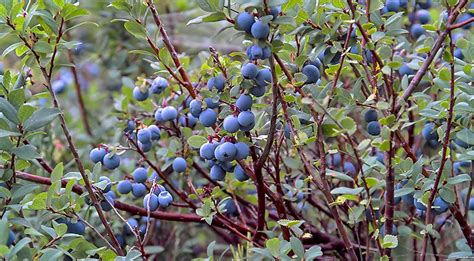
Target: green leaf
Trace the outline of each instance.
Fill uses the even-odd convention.
[[[471,180],[470,175],[466,174],[462,174],[458,175],[454,176],[456,177],[451,177],[447,179],[447,183],[451,185],[453,185],[469,181]]]
[[[36,147],[32,145],[28,144],[29,145],[24,145],[16,148],[12,148],[11,151],[14,154],[20,158],[24,159],[25,160],[33,160],[33,159],[41,157],[41,155],[36,151]]]
[[[7,119],[16,124],[20,123],[19,122],[19,120],[17,116],[17,112],[15,108],[5,99],[1,97],[0,98],[0,113],[2,113]]]
[[[124,26],[126,30],[137,38],[140,39],[146,39],[146,32],[143,26],[138,23],[135,21],[127,21],[124,25]]]
[[[213,258],[214,254],[214,249],[216,242],[217,241],[213,241],[208,245],[207,250],[207,254],[208,258]]]
[[[60,111],[56,108],[41,108],[33,113],[30,118],[29,118],[25,121],[24,128],[25,131],[32,131],[40,128],[43,127],[48,124],[56,118],[56,116],[60,114]]]
[[[223,8],[223,1],[217,0],[196,0],[197,3],[201,9],[207,12],[212,12],[221,11]]]
[[[300,258],[304,256],[304,247],[301,241],[297,238],[293,236],[290,239],[290,241],[291,247],[295,254]]]
[[[0,220],[0,235],[8,235],[8,234],[10,230],[8,223],[6,220]],[[4,236],[0,236],[0,245],[5,245],[7,241],[8,237]]]
[[[277,257],[279,256],[280,242],[281,241],[277,238],[271,238],[273,239],[268,239],[265,243],[265,245],[268,250],[272,255],[272,256]]]
[[[199,148],[208,141],[205,137],[197,135],[192,135],[187,141],[190,146],[194,148]]]
[[[188,26],[192,24],[199,24],[205,22],[214,22],[224,20],[227,18],[223,12],[215,12],[213,13],[208,14],[201,16],[200,16],[189,21],[186,25]]]
[[[382,9],[384,6],[384,2],[380,0],[372,0],[371,2],[370,0],[369,12],[371,12],[371,13],[378,10]]]
[[[8,131],[6,130],[0,130],[0,138],[5,137],[9,137],[18,136],[22,135],[20,133]]]
[[[18,42],[16,43],[15,43],[9,46],[3,51],[2,56],[4,57],[9,53],[17,49],[18,47],[23,46],[23,42]]]
[[[316,259],[318,257],[324,256],[322,250],[320,246],[314,245],[316,246],[313,246],[307,250],[304,256],[305,260],[310,261]]]
[[[383,246],[385,248],[396,248],[398,245],[398,240],[396,236],[392,235],[385,235],[383,239],[382,247]]]
[[[58,181],[60,181],[63,175],[63,171],[64,169],[63,164],[62,162],[57,165],[56,166],[51,174],[51,181],[52,183]]]
[[[357,188],[339,187],[332,190],[331,189],[331,194],[344,194],[357,195],[363,191],[365,189],[361,187]]]

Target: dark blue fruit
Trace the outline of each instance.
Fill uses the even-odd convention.
[[[242,182],[248,180],[249,178],[245,171],[241,166],[237,164],[234,170],[234,173],[235,177],[237,180]]]
[[[250,89],[250,93],[253,95],[257,97],[261,97],[265,94],[266,90],[266,87],[264,86],[255,86]]]
[[[431,19],[429,11],[424,9],[421,9],[416,12],[416,17],[418,21],[422,24],[426,24],[430,22]]]
[[[436,214],[441,214],[445,212],[449,209],[450,205],[451,204],[445,201],[440,197],[436,197],[433,202],[432,206],[434,207],[433,209]]]
[[[128,180],[123,180],[119,182],[117,186],[117,189],[120,194],[127,194],[131,192],[132,188],[132,183]]]
[[[108,177],[102,176],[100,177],[99,178],[99,182],[105,182],[106,184],[106,185],[102,191],[104,193],[105,193],[109,192],[112,186],[111,180]]]
[[[104,167],[110,170],[114,169],[120,166],[120,156],[114,153],[108,153],[104,156],[103,160]]]
[[[161,117],[163,121],[167,121],[174,120],[177,118],[178,114],[177,109],[171,106],[166,106],[168,107],[163,108],[161,112]]]
[[[214,87],[218,92],[222,92],[225,86],[225,79],[222,75],[218,75],[218,76],[210,78],[208,81],[207,86],[211,92]]]
[[[250,111],[244,111],[240,112],[237,118],[238,122],[241,126],[246,127],[251,125],[255,123],[255,115]]]
[[[246,12],[241,12],[236,18],[236,24],[237,28],[244,31],[248,33],[251,33],[251,30],[252,26],[255,22],[254,16],[253,15]]]
[[[161,135],[161,133],[159,127],[155,125],[150,125],[148,128],[149,131],[151,136],[151,140],[152,140],[156,141],[160,139]]]
[[[155,211],[159,206],[158,196],[152,193],[150,193],[145,196],[143,200],[143,204],[144,208],[150,211]]]
[[[221,202],[221,203],[225,212],[225,214],[232,215],[236,215],[237,213],[237,209],[235,203],[232,199],[228,198]]]
[[[377,121],[378,117],[377,112],[376,110],[371,109],[367,111],[364,116],[364,120],[367,122]]]
[[[143,128],[145,129],[140,129],[137,133],[137,139],[142,143],[147,143],[151,142],[151,133],[149,129],[147,128]]]
[[[146,100],[149,96],[149,94],[148,89],[143,89],[143,90],[139,87],[134,87],[133,91],[133,95],[134,99],[138,101],[142,101]]]
[[[371,121],[373,122],[369,122],[367,126],[367,130],[370,135],[376,136],[380,135],[381,130],[380,125],[378,122],[379,121]]]
[[[241,71],[242,76],[247,79],[254,79],[257,75],[259,70],[257,66],[255,64],[251,63],[246,63],[248,64],[243,65]]]
[[[234,133],[238,131],[240,127],[237,116],[232,115],[230,115],[226,117],[223,122],[223,129],[230,133]]]
[[[138,183],[144,183],[146,182],[148,177],[148,173],[147,169],[146,169],[142,167],[138,167],[140,168],[136,168],[132,174],[134,181]]]
[[[96,163],[101,162],[102,162],[104,158],[107,153],[106,149],[102,148],[93,148],[95,149],[91,150],[90,155],[89,155],[92,162]]]
[[[178,158],[175,158],[172,164],[172,166],[173,170],[180,173],[185,171],[187,167],[187,163],[185,159],[181,157],[176,157]]]
[[[217,101],[215,101],[211,98],[205,98],[205,101],[208,108],[213,109],[218,108],[219,106],[219,102]]]
[[[160,206],[165,207],[169,206],[170,204],[173,200],[172,196],[168,191],[164,191],[160,193],[158,197],[159,203]]]
[[[436,129],[436,125],[432,122],[426,123],[422,131],[422,136],[427,140],[438,140],[438,134]]]
[[[253,102],[253,100],[251,96],[247,94],[243,94],[239,96],[239,97],[236,101],[236,107],[241,111],[246,111],[251,109]]]
[[[235,160],[242,160],[248,157],[250,153],[250,149],[248,145],[246,143],[240,142],[238,142],[234,144],[235,148],[236,148],[237,152],[235,156]]]
[[[15,236],[14,232],[10,230],[9,233],[8,238],[6,244],[7,247],[10,247],[13,243],[15,240]]]
[[[215,158],[221,161],[229,161],[233,160],[237,153],[237,150],[234,144],[230,142],[224,142],[224,143],[218,146],[215,151]]]
[[[217,118],[217,113],[213,110],[209,108],[200,113],[199,120],[203,126],[208,127],[212,126],[216,122]]]
[[[254,23],[251,28],[251,33],[254,38],[263,40],[267,38],[269,36],[270,30],[270,29],[269,25],[260,21],[258,21]]]
[[[127,224],[124,225],[124,232],[129,235],[133,233],[131,232],[134,231],[139,225],[137,220],[133,218],[131,218],[127,220]]]
[[[202,102],[199,100],[195,99],[191,101],[189,106],[190,110],[190,113],[195,117],[199,117],[202,111]]]
[[[270,70],[268,69],[261,69],[258,73],[255,79],[255,83],[256,82],[258,86],[263,87],[261,86],[265,87],[272,83],[272,74]]]
[[[413,203],[417,209],[424,211],[428,210],[427,209],[427,208],[422,202],[415,198],[414,197]]]
[[[347,162],[344,162],[344,166],[343,167],[344,173],[345,173],[350,176],[353,177],[356,175],[356,171],[355,167],[353,163],[349,162],[345,161]]]
[[[305,66],[304,66],[302,70],[302,72],[307,78],[306,83],[311,84],[311,83],[315,83],[319,80],[320,76],[320,74],[319,70],[316,66],[309,64]]]
[[[147,189],[145,185],[141,183],[135,183],[133,184],[132,185],[132,195],[137,198],[143,197],[147,193]]]
[[[200,149],[200,156],[205,159],[210,160],[214,159],[214,152],[216,148],[219,145],[216,143],[206,143],[202,145]]]
[[[225,177],[226,172],[223,169],[223,168],[218,165],[213,165],[210,170],[210,176],[212,180],[217,181],[223,181]]]
[[[413,69],[412,69],[405,63],[399,68],[399,72],[402,77],[406,75],[411,76],[409,75],[414,75],[414,73]]]
[[[386,8],[387,6],[387,11],[392,12],[397,12],[399,10],[400,6],[400,1],[398,0],[387,0],[385,4]]]
[[[246,49],[246,53],[250,61],[251,60],[263,59],[263,49],[258,45],[251,45]]]
[[[411,36],[415,38],[419,38],[421,35],[425,34],[426,31],[425,30],[421,25],[422,24],[413,24],[410,30],[410,32]]]
[[[151,92],[155,94],[159,94],[163,92],[169,85],[168,81],[164,78],[160,77],[158,77],[153,80],[153,81],[150,88]]]

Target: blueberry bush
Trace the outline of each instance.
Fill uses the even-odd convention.
[[[472,189],[474,170],[474,3],[467,0],[161,0],[0,0],[0,86],[0,258],[7,260],[194,260],[436,260],[474,258],[474,198]]]

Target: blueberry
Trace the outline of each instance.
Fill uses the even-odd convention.
[[[426,24],[430,22],[431,19],[429,11],[424,9],[421,9],[416,12],[416,17],[418,21],[422,24]]]
[[[223,168],[218,165],[213,165],[210,170],[210,176],[212,180],[217,181],[223,181],[225,177],[226,172],[225,172]]]
[[[467,13],[463,13],[465,14],[460,15],[458,19],[457,18],[457,23],[465,22],[466,21],[472,17],[472,15]],[[472,26],[472,22],[471,22],[467,24],[462,27],[462,28],[467,30],[471,28]]]
[[[159,197],[152,193],[150,193],[145,196],[143,200],[143,204],[144,208],[150,211],[155,211],[157,208],[158,210],[159,203],[158,198]]]
[[[388,11],[391,12],[397,12],[399,10],[400,6],[400,1],[398,0],[387,0],[385,4],[385,7],[386,5]]]
[[[148,177],[148,173],[147,169],[146,169],[142,167],[139,167],[135,169],[132,174],[134,181],[138,183],[144,183],[146,182]]]
[[[167,80],[161,77],[158,77],[153,80],[153,81],[150,88],[151,92],[155,94],[159,94],[163,92],[169,85],[169,84]]]
[[[105,195],[104,199],[100,202],[100,205],[103,210],[107,212],[113,209],[114,203],[114,199],[109,195]]]
[[[367,111],[364,116],[364,120],[367,122],[377,121],[378,117],[377,112],[376,110],[371,109]]]
[[[345,161],[347,162],[344,162],[344,166],[343,167],[344,173],[348,174],[349,176],[354,177],[356,174],[356,169],[353,163],[349,162]]]
[[[257,74],[255,81],[256,82],[258,86],[262,87],[263,86],[267,87],[266,86],[272,83],[272,74],[270,70],[265,68],[266,69],[261,69]]]
[[[440,197],[436,197],[434,200],[432,205],[438,208],[435,208],[433,209],[436,214],[441,214],[445,212],[449,209],[450,205],[451,204],[445,201]]]
[[[230,142],[224,142],[224,143],[218,146],[215,151],[215,158],[221,161],[230,161],[234,159],[237,153],[237,150],[234,144]]]
[[[134,87],[133,91],[133,95],[134,99],[138,101],[142,101],[146,100],[149,96],[148,88],[143,91],[140,87]]]
[[[208,127],[212,126],[216,122],[217,118],[217,113],[213,110],[209,108],[200,113],[199,120],[203,126]]]
[[[147,224],[143,224],[139,226],[139,232],[142,237],[146,234],[147,226]]]
[[[153,192],[153,193],[158,196],[161,192],[166,191],[165,187],[159,184],[158,183]]]
[[[120,156],[116,155],[118,154],[110,153],[108,153],[104,156],[103,161],[104,167],[110,170],[112,170],[120,166]]]
[[[173,170],[177,172],[185,172],[185,171],[187,167],[187,163],[185,159],[181,157],[176,157],[173,162],[172,165]]]
[[[223,122],[223,129],[230,133],[234,133],[238,131],[240,127],[237,116],[232,115],[230,115],[226,117]]]
[[[419,199],[414,198],[413,201],[413,203],[417,209],[425,211],[427,210],[427,208],[423,203],[418,200]]]
[[[265,94],[266,90],[266,87],[264,86],[255,86],[250,89],[250,93],[253,95],[257,97],[261,97]]]
[[[253,100],[251,96],[247,94],[243,94],[239,96],[239,97],[236,101],[236,107],[241,111],[246,111],[251,109],[253,102]]]
[[[143,128],[145,129],[140,129],[137,133],[137,139],[142,143],[147,143],[151,142],[151,133],[149,129],[147,128]]]
[[[246,127],[251,125],[255,123],[255,115],[250,111],[243,111],[241,112],[240,112],[237,118],[238,119],[238,123],[242,126]]]
[[[269,25],[264,23],[260,21],[256,21],[251,27],[251,33],[254,38],[263,40],[267,38],[268,37],[270,32],[270,28]]]
[[[378,122],[379,121],[370,121],[367,126],[367,130],[370,135],[376,136],[380,135],[381,130],[380,125]]]
[[[111,180],[108,177],[102,176],[100,177],[99,178],[99,182],[103,182],[104,181],[106,182],[106,186],[102,190],[103,193],[105,193],[109,192],[112,186]]]
[[[262,48],[262,54],[261,59],[269,59],[271,57],[272,53],[271,49],[269,48],[271,47],[266,46]]]
[[[67,86],[67,83],[64,81],[60,79],[52,82],[51,87],[54,93],[56,94],[60,94],[64,92]]]
[[[155,140],[155,141],[160,139],[161,135],[161,133],[159,127],[155,125],[150,125],[148,128],[149,131],[151,136],[151,140]]]
[[[253,60],[262,59],[263,57],[263,49],[258,45],[251,45],[253,46],[249,46],[246,50],[246,53],[249,59],[249,60]]]
[[[414,205],[414,196],[413,198],[414,194],[412,193],[411,193],[401,196],[402,201],[409,206]]]
[[[320,71],[322,67],[322,63],[320,59],[316,57],[317,58],[311,59],[308,60],[309,64],[310,64],[317,67]]]
[[[242,182],[248,180],[249,178],[245,171],[240,165],[236,165],[235,170],[234,168],[234,173],[235,177],[237,180]]]
[[[77,221],[76,223],[69,221],[66,223],[67,227],[67,233],[77,234],[80,235],[84,235],[85,233],[85,228],[86,230],[85,224],[81,221]]]
[[[469,201],[469,210],[474,210],[474,197],[471,197]]]
[[[191,101],[189,106],[190,110],[190,113],[195,117],[199,117],[202,111],[202,102],[199,100],[195,99]]]
[[[413,70],[414,69],[412,69],[405,63],[399,68],[399,72],[402,77],[406,75],[411,76],[409,75],[413,75],[415,74]]]
[[[418,38],[426,32],[424,28],[419,24],[413,24],[410,30],[410,34],[415,38]]]
[[[140,149],[144,152],[148,152],[150,151],[152,147],[152,143],[150,142],[144,143],[138,142],[138,145]]]
[[[250,153],[250,149],[248,145],[245,143],[241,142],[238,142],[234,144],[234,145],[237,151],[236,156],[235,154],[235,159],[238,160],[242,160],[248,157]]]
[[[132,185],[132,195],[137,198],[143,197],[147,193],[147,189],[145,185],[141,183],[135,183],[133,184]]]
[[[233,162],[227,161],[223,162],[219,162],[220,167],[225,171],[228,172],[233,172],[235,168],[235,165],[231,163]]]
[[[119,182],[117,186],[117,189],[120,194],[127,194],[131,192],[132,188],[132,183],[128,180],[123,180]]]
[[[222,92],[225,86],[225,79],[222,75],[218,75],[218,76],[211,78],[208,80],[207,87],[211,92],[214,87],[218,92]]]
[[[248,33],[251,33],[251,30],[252,26],[255,22],[254,16],[252,14],[245,12],[241,12],[236,18],[236,27],[240,30],[242,30]]]
[[[416,1],[420,8],[424,9],[428,9],[431,8],[432,4],[432,0],[418,0]]]
[[[139,225],[137,220],[133,218],[131,218],[127,220],[127,224],[124,225],[124,232],[129,235],[133,233],[131,232],[136,229]]]
[[[204,101],[206,102],[207,108],[212,109],[220,108],[219,107],[219,101],[215,101],[211,98],[205,98]]]
[[[154,116],[156,121],[161,122],[163,122],[162,114],[161,114],[163,109],[162,108],[158,108],[160,109],[157,109]]]
[[[422,136],[427,140],[438,140],[438,134],[436,129],[436,125],[432,122],[428,122],[430,123],[426,123],[422,131]]]
[[[210,160],[214,159],[214,152],[218,144],[214,143],[206,143],[202,145],[200,149],[200,156],[205,159]]]
[[[307,78],[306,83],[308,84],[315,83],[319,80],[320,76],[320,73],[317,67],[313,65],[309,64],[305,66],[304,66],[302,70],[302,72]]]
[[[396,226],[394,225],[396,224],[392,224],[392,235],[398,235],[398,230]],[[385,236],[385,224],[383,224],[380,228],[380,234],[382,237]]]
[[[165,207],[169,206],[170,204],[173,200],[172,196],[168,191],[164,191],[160,193],[158,197],[159,203],[160,206]]]
[[[457,48],[454,50],[454,57],[459,58],[457,59],[463,60],[464,58],[464,54],[463,54],[461,49]]]
[[[224,200],[221,203],[225,212],[225,214],[232,215],[236,215],[237,213],[237,209],[235,203],[232,199],[229,198]]]
[[[182,126],[189,127],[191,128],[195,126],[197,122],[197,118],[196,118],[190,113],[189,113],[185,116],[183,115],[179,117],[179,122]]]
[[[382,152],[377,151],[375,155],[376,156],[376,160],[383,164],[384,164],[384,153]]]
[[[161,116],[163,121],[170,121],[176,119],[178,115],[177,109],[171,106],[168,106],[164,108],[163,109],[161,112]]]
[[[125,246],[126,242],[124,235],[120,234],[115,234],[115,236],[118,242],[122,248]]]
[[[131,120],[128,120],[127,122],[127,126],[124,130],[124,132],[128,133],[128,134],[132,133],[135,129],[136,128],[136,124],[135,121]]]
[[[95,148],[90,152],[89,156],[92,162],[96,163],[101,162],[102,162],[104,158],[107,153],[106,149],[102,148]]]
[[[8,238],[6,244],[7,247],[10,247],[13,243],[15,240],[15,235],[13,231],[11,229],[9,232]]]
[[[270,15],[274,16],[273,17],[272,20],[275,20],[278,16],[281,11],[281,7],[279,6],[274,7],[270,8]]]
[[[258,67],[254,64],[252,63],[248,63],[244,65],[243,64],[241,71],[242,76],[247,79],[254,79],[257,75],[259,71]]]
[[[327,157],[326,158],[326,163],[329,165],[337,167],[340,166],[342,160],[341,155],[340,153],[334,153],[336,154],[331,154]]]

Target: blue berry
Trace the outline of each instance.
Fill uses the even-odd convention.
[[[252,26],[255,22],[254,16],[253,15],[246,12],[241,12],[236,18],[236,27],[239,29],[244,31],[248,33],[251,33],[251,30]]]
[[[225,177],[226,172],[223,169],[223,168],[218,165],[213,165],[210,170],[210,176],[212,180],[217,181],[223,181]]]
[[[367,111],[366,112],[364,116],[364,120],[367,122],[377,121],[378,117],[377,112],[376,110],[371,109]]]
[[[415,38],[418,38],[426,32],[424,28],[419,24],[413,24],[410,30],[410,34]]]
[[[142,90],[140,87],[134,87],[133,91],[133,95],[134,99],[138,101],[142,101],[146,100],[149,96],[148,88],[143,91]]]
[[[218,92],[222,92],[225,86],[225,79],[222,75],[218,75],[218,76],[210,78],[208,81],[207,86],[211,92],[214,87]]]
[[[131,192],[132,188],[132,183],[128,180],[123,180],[119,182],[117,186],[117,189],[120,194],[127,194]]]
[[[95,148],[90,152],[89,156],[92,162],[96,163],[101,162],[102,162],[104,158],[107,153],[106,149],[102,148]]]
[[[192,128],[193,127],[194,127],[197,122],[197,118],[196,118],[190,113],[189,113],[185,116],[183,115],[179,117],[179,123],[183,126]]]
[[[148,128],[149,131],[151,136],[151,140],[155,140],[155,141],[160,139],[161,135],[161,133],[159,127],[155,125],[150,125]]]
[[[381,130],[380,125],[378,122],[379,121],[370,121],[367,126],[367,130],[370,135],[376,136],[380,135]]]
[[[235,170],[234,168],[234,173],[235,177],[237,180],[242,182],[248,180],[249,178],[245,171],[240,165],[236,165]]]
[[[236,101],[236,107],[241,111],[246,111],[251,109],[253,102],[253,100],[251,96],[247,94],[243,94],[239,96],[239,97]]]
[[[139,225],[137,220],[133,218],[131,218],[127,220],[127,224],[124,225],[124,229],[125,233],[129,235],[133,233],[131,232],[136,229]]]
[[[144,143],[138,142],[138,145],[140,149],[144,152],[148,152],[150,151],[152,147],[152,143],[150,142]]]
[[[10,247],[13,243],[15,240],[15,236],[14,232],[10,230],[9,233],[8,238],[6,244],[7,247]]]
[[[266,87],[264,86],[255,86],[250,89],[250,93],[253,95],[257,97],[261,97],[265,94],[266,90]]]
[[[135,183],[133,184],[132,185],[132,195],[137,198],[143,197],[147,193],[147,189],[145,185],[141,183]]]
[[[272,53],[271,49],[269,48],[271,47],[265,46],[266,47],[262,48],[262,54],[261,59],[269,59],[271,57]]]
[[[397,12],[399,10],[400,6],[400,1],[398,0],[387,0],[385,4],[385,7],[386,5],[388,11],[391,12]]]
[[[307,78],[306,83],[311,84],[311,83],[315,83],[319,80],[320,76],[320,73],[317,67],[313,65],[309,64],[305,66],[304,66],[302,70],[302,72]]]
[[[54,93],[56,94],[60,94],[64,92],[68,84],[64,81],[60,79],[59,80],[55,80],[51,85],[51,87]]]
[[[349,162],[345,161],[347,162],[344,162],[344,166],[343,167],[344,173],[348,174],[349,176],[354,177],[356,174],[356,169],[353,163]]]
[[[149,129],[147,128],[143,128],[145,129],[140,129],[137,133],[137,139],[142,143],[147,143],[151,142],[151,133]]]
[[[237,151],[236,156],[235,154],[235,159],[238,160],[242,160],[248,157],[250,153],[250,149],[248,145],[245,143],[241,142],[238,142],[234,144],[234,145]]]
[[[114,198],[109,195],[105,195],[105,199],[100,202],[100,205],[103,210],[107,212],[113,209],[114,203]]]
[[[199,120],[203,126],[208,127],[212,126],[216,122],[217,118],[217,113],[213,110],[209,108],[200,113]]]
[[[223,129],[230,133],[234,133],[238,131],[240,127],[237,117],[233,115],[230,115],[226,117],[223,122]]]
[[[251,125],[255,123],[255,115],[250,111],[243,111],[241,112],[240,112],[237,118],[238,119],[238,123],[242,126],[246,127]]]
[[[425,211],[427,210],[427,208],[423,203],[418,200],[419,199],[414,198],[413,201],[413,203],[417,209]]]
[[[67,227],[67,233],[77,234],[80,235],[84,235],[85,233],[85,228],[86,230],[85,224],[81,221],[77,221],[76,223],[69,221],[66,223]]]
[[[177,109],[171,106],[168,106],[164,108],[163,109],[161,112],[161,116],[163,121],[170,121],[176,119],[178,115]]]
[[[272,20],[275,20],[278,16],[281,11],[281,7],[279,6],[274,7],[270,8],[270,15],[274,16],[273,17]]]
[[[138,183],[144,183],[146,182],[148,177],[148,173],[147,169],[146,169],[142,167],[137,167],[132,174],[134,181]]]
[[[449,209],[450,205],[449,203],[445,201],[440,197],[436,197],[434,200],[432,205],[437,208],[435,208],[433,209],[436,214],[441,214],[445,212]]]
[[[432,122],[426,123],[422,131],[422,136],[427,140],[438,140],[438,134],[436,129],[436,125]]]
[[[178,158],[175,158],[172,164],[172,167],[174,171],[179,172],[185,172],[185,171],[187,167],[187,163],[185,159],[181,157],[176,157]]]
[[[208,108],[213,109],[218,108],[219,106],[219,105],[218,101],[215,101],[211,98],[205,98],[205,101]]]
[[[342,162],[342,158],[340,153],[334,153],[336,154],[331,154],[326,157],[326,162],[328,165],[337,167],[340,166],[341,162]]]
[[[394,225],[396,224],[392,224],[392,235],[398,235],[398,230],[396,226]],[[383,224],[380,228],[380,234],[383,238],[385,235],[385,224]]]
[[[474,197],[471,197],[469,201],[469,210],[474,210]]]
[[[420,8],[424,9],[428,9],[431,8],[432,4],[432,0],[418,0],[416,1],[417,3],[420,7]]]
[[[163,92],[169,85],[169,84],[167,80],[161,77],[158,77],[153,80],[153,81],[150,88],[151,92],[155,94],[159,94]]]
[[[255,83],[256,82],[258,86],[262,87],[262,86],[266,87],[268,85],[272,83],[272,74],[270,70],[265,68],[266,69],[261,69],[258,73],[255,79]]]
[[[250,61],[251,60],[263,59],[264,53],[263,55],[263,50],[260,46],[256,44],[257,45],[253,45],[249,46],[246,50],[246,53]]]
[[[459,58],[457,59],[463,60],[464,58],[464,54],[463,54],[461,49],[457,48],[454,50],[454,57]]]
[[[99,182],[101,182],[105,181],[106,185],[102,191],[104,193],[105,193],[109,192],[112,186],[111,180],[108,177],[102,176],[100,177],[99,178]]]
[[[163,122],[164,121],[162,117],[162,113],[161,115],[163,109],[162,108],[158,108],[160,109],[157,109],[154,116],[156,121],[161,122]]]
[[[399,72],[402,77],[406,75],[411,76],[409,75],[414,75],[414,73],[413,69],[412,69],[405,63],[399,68]]]
[[[110,153],[108,153],[104,156],[103,161],[104,167],[110,170],[112,170],[120,166],[120,156],[116,155],[118,154]]]
[[[191,114],[195,117],[199,117],[202,111],[202,102],[199,100],[195,99],[191,101],[189,105],[190,111]]]
[[[160,193],[158,197],[159,203],[160,206],[165,207],[169,206],[170,204],[173,200],[172,196],[168,191],[164,191]]]
[[[258,21],[254,23],[251,28],[251,33],[254,38],[263,40],[267,38],[269,36],[270,30],[270,29],[269,25],[260,21]]]
[[[143,200],[143,204],[144,208],[150,211],[155,211],[157,208],[158,210],[159,204],[158,198],[155,194],[151,193],[145,196]]]
[[[424,9],[421,9],[416,12],[416,17],[421,24],[425,24],[429,23],[431,19],[429,11]]]
[[[229,161],[233,160],[237,153],[237,150],[234,144],[230,142],[224,142],[224,143],[218,146],[215,151],[215,158],[221,161]]]
[[[153,193],[158,196],[161,192],[166,191],[165,187],[159,184],[158,183],[153,192]]]
[[[135,121],[131,120],[128,120],[127,122],[127,126],[124,130],[124,132],[128,133],[128,134],[132,133],[135,129],[136,128],[136,124]]]
[[[232,215],[236,215],[237,213],[237,209],[235,203],[232,199],[229,198],[224,200],[221,203],[225,212],[225,214]]]
[[[243,77],[247,79],[254,79],[257,75],[259,71],[258,67],[254,64],[252,63],[248,63],[244,65],[243,64],[241,71]]]
[[[210,160],[214,159],[214,152],[218,144],[214,143],[206,143],[202,145],[200,149],[200,156],[205,159]]]

